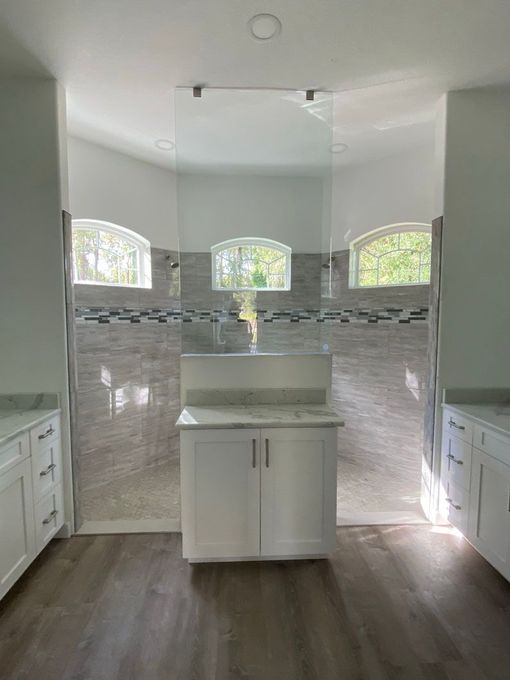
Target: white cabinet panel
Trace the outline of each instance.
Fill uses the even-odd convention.
[[[35,506],[36,553],[39,553],[60,529],[63,523],[63,503],[62,488],[59,484],[38,503]]]
[[[492,565],[502,573],[506,578],[510,580],[510,466],[474,448],[472,462],[472,483],[468,531],[467,536],[470,541]]]
[[[0,475],[6,472],[11,468],[26,458],[30,455],[29,442],[29,437],[27,433],[24,433],[0,447]]]
[[[451,434],[452,433],[444,429],[442,444],[441,475],[442,482],[449,482],[461,487],[469,493],[471,476],[471,464],[472,446],[466,442]]]
[[[2,597],[29,565],[35,555],[34,532],[34,523],[31,470],[30,460],[26,459],[10,469],[0,477],[0,597]]]
[[[262,460],[261,465],[261,554],[266,556],[320,554],[327,553],[334,549],[336,532],[336,429],[298,428],[286,429],[264,429],[261,433]]]
[[[474,424],[474,446],[478,449],[496,458],[505,464],[510,465],[510,437],[509,437],[478,424]]]
[[[61,481],[61,463],[60,440],[58,439],[48,444],[32,455],[32,467],[34,494],[34,502],[36,503]]]
[[[469,493],[462,487],[450,481],[443,479],[441,483],[440,496],[440,512],[443,518],[448,521],[462,533],[466,534],[468,524],[469,506]]]
[[[260,430],[238,430],[217,430],[185,431],[181,433],[181,475],[183,556],[189,558],[226,557],[246,557],[259,555],[260,539],[259,515],[260,509]]]
[[[443,412],[443,431],[445,430],[449,432],[470,444],[472,443],[473,435],[473,423],[467,418],[460,414],[445,408]]]

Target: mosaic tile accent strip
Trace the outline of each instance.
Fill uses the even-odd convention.
[[[158,309],[101,308],[97,307],[87,308],[77,307],[75,313],[77,323],[117,324],[122,323],[132,324],[147,323],[169,323],[173,322],[194,323],[219,323],[228,322],[247,323],[249,319],[243,318],[243,311],[233,310]],[[396,308],[321,310],[317,309],[281,311],[275,310],[257,310],[257,321],[265,323],[370,323],[397,323],[408,324],[428,321],[428,306],[415,309]]]

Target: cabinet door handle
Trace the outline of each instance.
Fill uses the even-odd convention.
[[[40,440],[44,439],[49,436],[53,434],[55,431],[51,425],[50,426],[46,432],[38,436],[39,441]]]
[[[447,454],[447,458],[452,461],[459,465],[463,465],[463,461],[455,458],[452,454]]]
[[[257,463],[256,448],[256,440],[254,437],[252,440],[252,467],[255,468],[256,468]]]
[[[47,518],[42,521],[42,524],[45,525],[50,523],[56,516],[58,512],[59,511],[55,509],[51,511]]]
[[[265,440],[265,465],[267,469],[269,466],[269,440],[267,437]]]
[[[456,510],[460,510],[463,508],[459,505],[454,503],[452,499],[450,498],[445,498],[445,501]]]
[[[450,417],[448,423],[450,426],[460,430],[465,430],[465,426],[459,425]]]
[[[56,464],[55,464],[51,463],[53,464],[48,465],[48,467],[44,470],[40,472],[40,477],[43,477],[47,475],[53,471],[56,467]]]

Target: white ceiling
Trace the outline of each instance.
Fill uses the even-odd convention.
[[[155,149],[154,140],[175,137],[173,87],[200,84],[207,86],[323,89],[336,91],[334,140],[349,144],[349,150],[336,159],[342,164],[351,164],[397,152],[409,146],[431,142],[434,104],[440,94],[448,90],[510,81],[510,0],[112,0],[2,0],[0,4],[0,74],[55,75],[68,90],[69,132],[161,165],[170,165],[174,154]],[[258,12],[272,12],[280,18],[283,27],[280,37],[268,43],[255,41],[247,33],[246,22]]]

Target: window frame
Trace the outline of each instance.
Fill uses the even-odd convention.
[[[211,282],[212,290],[223,292],[283,292],[291,290],[291,270],[292,248],[280,242],[270,239],[259,237],[241,237],[243,238],[229,239],[218,243],[211,247]],[[216,275],[217,271],[216,262],[216,256],[221,252],[225,250],[237,247],[238,246],[257,246],[270,248],[279,252],[285,257],[285,287],[267,287],[263,288],[247,287],[222,287],[216,285]]]
[[[108,282],[93,280],[77,280],[74,253],[74,248],[72,255],[72,262],[73,284],[78,285],[91,285],[124,288],[133,288],[152,289],[151,245],[149,240],[128,228],[113,223],[95,219],[72,219],[72,235],[75,231],[84,230],[90,230],[108,233],[116,236],[132,245],[136,248],[138,271],[138,282],[135,284]]]
[[[430,280],[427,282],[412,282],[381,284],[367,286],[359,284],[359,254],[362,248],[366,246],[370,243],[382,237],[398,233],[421,232],[431,234],[431,224],[407,222],[389,225],[377,228],[351,241],[349,248],[350,253],[349,258],[349,289],[372,289],[413,286],[426,286],[430,285]]]

